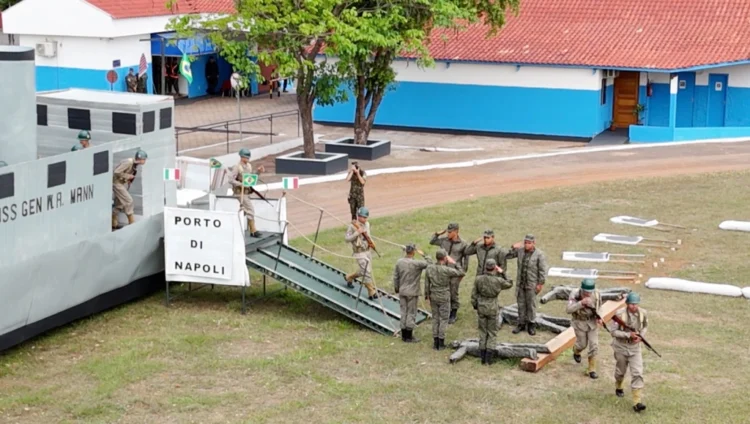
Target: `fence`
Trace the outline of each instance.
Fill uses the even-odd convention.
[[[192,127],[176,127],[176,149],[178,155],[189,152],[204,151],[207,156],[214,156],[223,153],[230,154],[230,149],[237,150],[245,144],[252,144],[256,146],[264,143],[260,137],[266,136],[269,144],[274,144],[274,136],[278,140],[289,135],[280,131],[284,130],[294,132],[290,121],[296,118],[296,137],[300,137],[300,115],[298,110],[288,110],[264,115],[232,120]],[[232,139],[231,135],[236,135],[237,139]],[[239,143],[241,146],[232,146]]]

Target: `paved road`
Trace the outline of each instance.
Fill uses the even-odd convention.
[[[380,217],[459,200],[543,188],[580,185],[595,182],[639,178],[750,169],[750,141],[744,143],[688,145],[585,154],[505,162],[469,168],[374,176],[369,179],[366,191],[367,204],[373,216]],[[349,185],[345,182],[333,182],[302,187],[289,193],[319,206],[345,220],[350,219],[346,199]],[[288,203],[288,219],[302,231],[309,234],[315,231],[319,211],[290,197]],[[322,228],[336,227],[343,224],[331,218],[323,218]],[[270,196],[279,196],[278,192],[269,192]]]

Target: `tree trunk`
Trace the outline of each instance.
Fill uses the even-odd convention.
[[[356,87],[356,102],[354,122],[354,144],[361,145],[366,145],[367,143],[366,119],[365,115],[367,108],[367,104],[369,100],[365,89],[366,79],[364,73],[360,71],[357,76]]]
[[[303,139],[303,157],[309,159],[315,158],[315,145],[312,110],[314,102],[314,96],[312,82],[314,76],[313,71],[308,71],[304,69],[300,69],[297,74],[298,85],[297,94],[297,100]]]

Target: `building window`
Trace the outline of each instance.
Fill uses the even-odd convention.
[[[601,99],[601,105],[605,105],[607,100],[606,96],[607,86],[607,78],[602,78],[601,83],[601,91],[600,95]]]

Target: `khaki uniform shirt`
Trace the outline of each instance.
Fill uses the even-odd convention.
[[[237,195],[241,194],[243,188],[242,183],[242,174],[248,173],[252,173],[252,166],[250,163],[244,164],[240,161],[238,164],[233,167],[230,171],[230,183],[232,186],[234,194]],[[245,187],[244,190],[245,195],[250,195],[251,192],[248,187]]]
[[[592,330],[597,327],[596,318],[596,314],[600,314],[602,302],[599,290],[595,289],[591,296],[596,313],[590,308],[582,304],[581,290],[578,289],[571,292],[566,309],[567,314],[571,314],[575,325],[581,327],[587,327]]]
[[[126,184],[130,182],[128,177],[134,175],[137,167],[137,165],[134,158],[129,158],[120,162],[114,170],[113,173],[113,182],[120,184]]]
[[[366,238],[361,234],[359,234],[357,230],[353,224],[349,224],[345,237],[345,241],[351,243],[353,252],[355,255],[369,252],[370,248]],[[370,223],[366,222],[365,224],[359,223],[358,224],[360,227],[364,225],[367,233],[371,236]]]
[[[608,324],[613,337],[612,346],[615,351],[634,353],[640,352],[641,347],[641,343],[635,343],[630,340],[630,331],[623,328],[613,320]],[[626,307],[617,311],[616,315],[620,317],[627,324],[645,337],[648,329],[648,324],[647,311],[640,307],[637,313],[633,314],[629,313]]]

